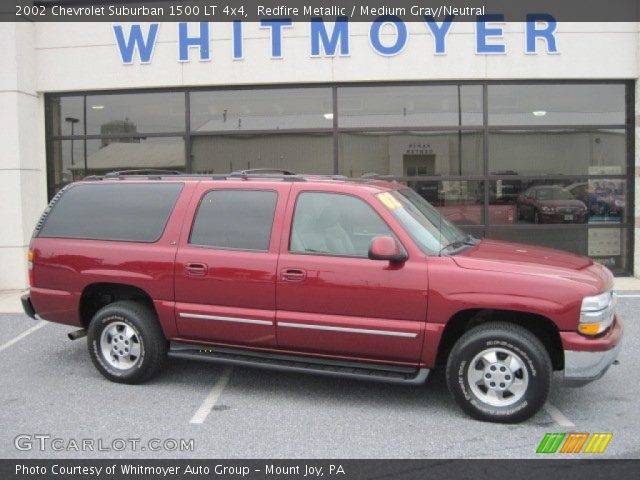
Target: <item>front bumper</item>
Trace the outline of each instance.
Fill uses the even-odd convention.
[[[565,345],[564,362],[564,383],[568,386],[581,386],[601,378],[607,371],[617,358],[621,349],[622,325],[619,318],[617,316],[610,331],[602,337],[594,339],[589,339],[582,336],[580,342],[583,344],[578,347],[584,347],[579,350],[566,348],[566,338],[563,334],[563,342]]]
[[[21,301],[24,312],[31,318],[33,319],[37,319],[35,310],[31,302],[29,293],[28,293],[21,295]]]

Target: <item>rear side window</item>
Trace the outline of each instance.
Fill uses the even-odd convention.
[[[91,239],[153,243],[161,237],[172,210],[183,187],[181,183],[133,184],[124,182],[120,184],[96,184],[78,185],[68,189],[56,203],[47,217],[38,235],[40,237]]]
[[[207,192],[201,200],[194,222],[189,243],[196,245],[219,248],[264,251],[268,250],[277,199],[277,193],[273,191],[245,190],[219,190]]]

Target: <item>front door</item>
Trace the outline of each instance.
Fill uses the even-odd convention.
[[[369,245],[375,236],[386,235],[397,237],[383,218],[384,210],[376,211],[372,206],[377,200],[372,194],[369,199],[337,192],[317,192],[308,190],[302,184],[293,186],[278,268],[277,293],[277,334],[279,347],[289,349],[333,356],[408,363],[418,362],[421,353],[427,308],[427,264],[424,256],[412,254],[405,263],[398,265],[368,258]]]
[[[177,254],[175,269],[176,323],[181,338],[203,340],[218,343],[275,346],[275,290],[279,240],[290,184],[270,185],[262,189],[243,189],[227,182],[212,190],[211,184],[201,186],[196,192],[188,218],[194,218],[192,225],[185,225]]]

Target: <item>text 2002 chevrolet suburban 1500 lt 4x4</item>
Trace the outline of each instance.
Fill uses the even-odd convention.
[[[141,383],[158,371],[167,355],[252,366],[412,384],[424,383],[430,369],[445,364],[448,387],[460,407],[477,419],[504,422],[520,422],[535,413],[546,400],[553,370],[563,370],[566,382],[585,383],[601,377],[618,355],[623,328],[615,314],[612,273],[590,259],[549,249],[470,237],[451,224],[414,191],[396,182],[247,171],[223,176],[116,173],[71,184],[56,195],[38,223],[29,249],[30,292],[22,298],[25,310],[30,316],[81,327],[71,338],[87,335],[90,355],[97,369],[111,381]]]

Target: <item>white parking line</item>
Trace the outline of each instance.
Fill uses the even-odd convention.
[[[11,340],[7,342],[0,346],[0,352],[8,348],[27,336],[46,325],[48,322],[44,321],[40,321],[39,323],[20,334]]]
[[[575,427],[575,424],[566,417],[558,408],[551,404],[547,402],[543,407],[546,412],[551,416],[553,420],[561,426],[566,427]]]
[[[190,423],[195,424],[201,424],[204,422],[211,410],[215,405],[228,382],[233,368],[226,366],[221,376],[215,384],[199,408],[191,418]]]

